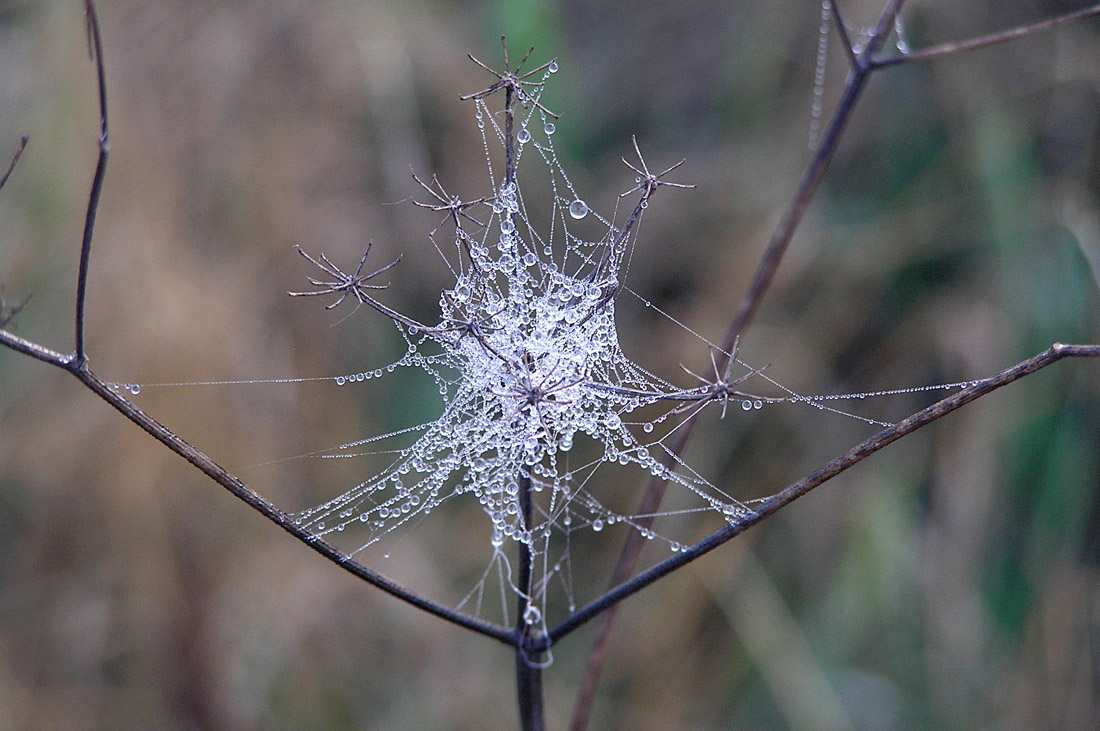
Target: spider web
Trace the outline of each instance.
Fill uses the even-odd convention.
[[[402,367],[426,373],[438,389],[442,411],[435,420],[302,456],[328,458],[361,456],[382,443],[397,443],[390,464],[333,499],[294,515],[299,524],[353,556],[394,544],[415,523],[451,500],[476,501],[487,522],[490,561],[458,607],[483,615],[490,581],[500,584],[501,616],[508,621],[507,595],[523,597],[528,623],[543,623],[553,587],[559,587],[570,610],[574,608],[572,545],[579,534],[589,539],[610,526],[621,526],[676,551],[686,550],[691,537],[664,535],[677,521],[664,520],[661,534],[649,527],[653,521],[702,514],[731,522],[750,509],[690,468],[665,445],[677,430],[711,404],[725,412],[730,399],[747,412],[777,402],[800,403],[881,426],[887,423],[837,410],[825,401],[965,386],[961,383],[836,396],[801,396],[726,352],[739,377],[723,374],[715,361],[712,377],[689,373],[698,385],[682,389],[634,364],[620,347],[615,319],[616,303],[625,294],[656,310],[717,354],[719,347],[629,289],[625,281],[647,207],[658,186],[689,187],[650,173],[636,145],[635,188],[621,195],[608,216],[592,210],[570,180],[553,146],[556,123],[539,101],[543,85],[558,68],[555,61],[540,67],[541,78],[518,89],[514,131],[481,95],[471,95],[485,157],[488,189],[483,196],[466,202],[449,195],[439,180],[417,181],[431,198],[420,206],[444,217],[427,238],[454,276],[453,284],[438,295],[439,322],[425,325],[394,311],[373,296],[371,278],[394,264],[363,276],[366,254],[352,276],[325,257],[304,256],[330,279],[310,279],[318,289],[294,296],[334,295],[333,308],[349,296],[390,318],[407,349],[399,359],[382,368],[333,377],[216,383],[283,383],[325,379],[341,386],[382,377]],[[647,475],[667,480],[676,492],[663,512],[640,516],[612,506],[625,496],[608,494],[604,473],[614,468],[632,485]],[[530,587],[519,587],[513,578],[514,544],[524,544],[530,557]],[[785,397],[754,397],[736,390],[737,384],[751,376],[785,393]],[[529,484],[532,518],[525,521],[519,497]],[[142,384],[114,384],[137,395]],[[591,240],[576,233],[582,229],[599,233]],[[525,197],[522,185],[542,191]]]

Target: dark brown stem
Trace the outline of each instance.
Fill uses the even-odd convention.
[[[532,589],[532,553],[528,542],[520,540],[518,544],[518,573],[517,613],[515,631],[517,696],[521,727],[525,731],[543,731],[545,724],[543,704],[542,667],[538,656],[542,654],[533,640],[537,631],[528,620],[528,611],[534,599]],[[533,514],[531,477],[525,474],[520,477],[518,497],[523,531],[530,534]]]
[[[723,343],[723,351],[731,352],[735,344],[751,322],[771,284],[795,232],[835,153],[840,139],[874,67],[871,62],[891,28],[904,0],[890,0],[867,44],[857,57],[846,82],[844,91],[820,144],[800,182],[793,200],[781,219],[755,271],[749,287],[738,308]]]
[[[837,0],[830,0],[829,5],[830,12],[834,20],[841,43],[850,64],[854,69],[858,64],[858,57],[854,45],[851,40],[847,27],[844,22]]]
[[[296,521],[246,485],[237,477],[116,392],[87,368],[86,362],[82,362],[74,355],[67,356],[45,348],[0,329],[0,344],[70,372],[90,390],[172,451],[186,460],[210,478],[265,517],[327,559],[341,568],[399,599],[457,625],[490,637],[511,646],[515,644],[515,634],[512,630],[492,624],[441,605],[418,595],[379,573],[343,555],[333,546],[301,526]]]
[[[98,141],[99,152],[86,212],[79,264],[76,296],[75,335],[75,363],[82,364],[86,361],[85,338],[85,311],[88,273],[90,262],[91,246],[99,201],[102,191],[109,152],[109,141],[105,75],[99,26],[93,0],[85,0],[85,8],[90,51],[95,62],[100,113],[100,133]]]
[[[22,136],[20,144],[18,148],[10,162],[8,167],[2,176],[0,176],[0,189],[2,189],[14,169],[26,146],[29,140],[28,135]]]
[[[576,699],[570,724],[570,731],[583,731],[587,729],[599,682],[606,659],[618,606],[613,604],[604,612],[589,654],[580,688]],[[624,583],[633,575],[640,555],[647,541],[641,531],[651,528],[669,483],[668,477],[654,476],[650,481],[636,514],[643,516],[636,520],[636,529],[629,533],[610,582],[609,590]],[[698,420],[692,418],[680,428],[679,436],[662,462],[664,469],[661,475],[677,466],[675,455],[681,454]]]
[[[785,506],[897,440],[941,418],[976,399],[1067,357],[1100,358],[1100,344],[1074,345],[1056,343],[1048,349],[991,377],[979,381],[883,430],[835,458],[817,470],[764,501],[755,509],[743,515],[683,552],[654,566],[615,588],[574,613],[548,633],[547,642],[552,645],[590,620],[666,575],[704,555],[767,518]]]
[[[1100,15],[1100,4],[1089,8],[1029,25],[1025,25],[960,42],[944,44],[921,50],[884,58],[876,58],[871,62],[874,68],[881,68],[942,57],[1009,41],[1095,16]]]

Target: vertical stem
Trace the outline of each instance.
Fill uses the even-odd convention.
[[[506,160],[505,179],[505,185],[513,183],[515,179],[514,138],[513,130],[514,126],[513,113],[514,100],[512,87],[505,85],[505,156]]]
[[[85,343],[85,312],[86,292],[92,240],[98,206],[103,185],[109,151],[109,138],[105,75],[99,26],[93,1],[86,0],[85,5],[89,50],[93,57],[96,68],[97,88],[100,111],[100,132],[98,141],[99,153],[86,213],[78,271],[75,322],[75,358],[77,366],[86,362]]]
[[[545,727],[543,702],[542,671],[538,658],[531,656],[532,627],[526,621],[527,610],[531,600],[531,571],[532,555],[529,543],[521,541],[519,545],[518,586],[520,591],[517,595],[516,645],[516,672],[518,704],[522,730],[527,731],[542,731]],[[530,530],[532,519],[531,478],[525,474],[520,476],[518,497],[522,521],[522,527],[525,532]]]

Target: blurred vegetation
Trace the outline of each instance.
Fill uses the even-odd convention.
[[[636,133],[654,166],[688,157],[680,178],[700,187],[658,196],[648,211],[629,285],[705,337],[718,340],[808,156],[807,135],[820,8],[792,0],[717,2],[345,0],[341,2],[117,1],[101,5],[112,119],[112,153],[93,262],[89,305],[91,366],[106,379],[141,383],[328,375],[380,367],[400,351],[390,327],[366,310],[349,319],[284,295],[307,276],[293,244],[352,263],[371,239],[379,261],[405,253],[386,301],[428,320],[446,275],[424,236],[438,221],[402,201],[418,193],[408,171],[437,172],[450,191],[481,194],[485,173],[471,110],[457,99],[486,81],[464,54],[497,60],[501,33],[562,65],[543,101],[562,116],[557,140],[571,176],[597,211],[609,207],[633,175],[618,162]],[[1096,364],[1065,362],[979,402],[882,452],[758,528],[624,605],[593,728],[1095,728],[1100,722],[1100,381]],[[356,582],[254,515],[57,372],[0,351],[0,728],[470,729],[514,727],[512,660],[506,649],[442,624]],[[867,92],[741,356],[802,394],[874,390],[984,377],[1058,341],[1096,341],[1100,263],[1100,25],[1092,22],[952,59],[884,72]],[[69,348],[77,243],[95,155],[96,99],[76,0],[0,0],[0,153],[28,132],[32,143],[0,199],[0,277],[10,298],[34,295],[14,324],[19,333],[62,350]],[[393,376],[352,389],[319,384],[144,390],[138,403],[290,510],[338,495],[373,465],[280,459],[433,418],[438,404],[429,383]],[[871,433],[867,424],[807,409],[775,407],[701,424],[687,461],[719,486],[745,498],[770,494]],[[384,569],[434,597],[456,602],[485,565],[485,526],[469,508],[404,536]],[[1087,6],[1067,0],[910,1],[904,17],[913,47],[963,38]],[[666,319],[625,297],[619,313],[624,349],[642,365],[670,379],[708,366],[705,349]],[[550,726],[564,725],[591,635],[583,633],[558,647],[547,679]],[[576,579],[582,598],[602,588],[617,545],[596,542]],[[928,395],[860,402],[859,413],[895,420],[928,403]],[[835,100],[843,82],[843,57],[834,43],[826,99]],[[880,3],[845,2],[852,25],[871,24]],[[631,505],[639,482],[626,474],[605,486]]]

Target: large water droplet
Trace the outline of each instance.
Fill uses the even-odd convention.
[[[552,135],[556,130],[556,125],[552,122],[546,122],[544,126],[544,132],[548,135]]]
[[[551,73],[556,73],[558,70],[558,64],[556,60],[552,60],[547,67],[547,70]]]
[[[586,203],[580,199],[576,199],[569,205],[568,210],[571,217],[575,219],[582,219],[588,214],[589,209]]]
[[[524,143],[528,142],[532,138],[528,130],[524,128],[519,131],[517,135],[517,139],[520,143]]]
[[[505,217],[501,219],[500,226],[501,231],[506,234],[511,233],[515,230],[515,224],[513,220],[509,217]]]

